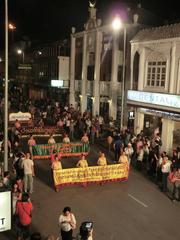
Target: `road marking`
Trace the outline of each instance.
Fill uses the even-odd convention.
[[[134,195],[128,194],[128,196],[140,204],[144,207],[147,208],[148,206],[144,203],[133,196]]]

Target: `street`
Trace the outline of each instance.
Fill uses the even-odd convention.
[[[76,186],[68,186],[61,188],[59,192],[55,192],[51,172],[49,160],[36,160],[35,164],[36,174],[34,185],[34,193],[30,196],[34,206],[32,221],[32,232],[39,231],[45,237],[51,234],[58,236],[59,232],[58,221],[59,216],[65,206],[70,206],[77,219],[77,228],[74,232],[74,236],[77,233],[81,222],[91,220],[94,224],[94,239],[99,240],[115,240],[122,239],[126,240],[135,239],[160,240],[158,239],[169,240],[177,240],[179,236],[179,232],[176,225],[180,220],[179,210],[180,208],[180,203],[172,203],[169,198],[160,192],[156,185],[151,182],[140,173],[132,169],[130,171],[130,176],[128,182],[114,183],[109,183],[102,186],[98,185],[89,185],[88,187]],[[88,158],[89,165],[94,165],[97,159],[98,147],[95,145],[91,147],[91,152]],[[78,158],[63,158],[62,163],[63,167],[75,166]],[[0,233],[0,240],[14,239],[14,233]],[[107,160],[111,163],[112,156]]]

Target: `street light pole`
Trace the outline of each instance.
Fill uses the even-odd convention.
[[[8,0],[5,0],[5,85],[4,100],[5,98],[4,105],[4,171],[7,171],[8,169]]]
[[[127,33],[126,32],[126,28],[125,24],[122,24],[121,19],[117,16],[112,23],[112,26],[115,31],[118,31],[123,28],[123,65],[122,80],[122,84],[121,89],[122,87],[121,100],[121,113],[120,126],[120,130],[121,130],[124,124],[124,103],[125,87],[125,80],[126,64],[126,37]]]
[[[122,80],[122,92],[121,107],[121,121],[120,128],[121,130],[124,124],[124,103],[125,87],[125,80],[126,64],[126,37],[127,35],[126,30],[126,26],[124,26],[123,37],[123,65]]]

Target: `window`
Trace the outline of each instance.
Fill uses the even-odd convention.
[[[165,87],[166,71],[166,63],[165,61],[161,62],[157,62],[153,61],[154,62],[148,62],[147,77],[147,86],[154,87]]]

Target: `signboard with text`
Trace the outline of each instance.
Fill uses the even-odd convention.
[[[20,121],[29,121],[30,117],[31,119],[31,114],[28,112],[19,112],[15,113],[10,113],[9,116],[9,121],[14,122],[12,121],[16,121],[16,119]]]
[[[180,110],[180,95],[176,95],[160,93],[145,92],[141,91],[128,90],[127,93],[127,100],[130,101],[136,102],[141,104],[143,103],[148,104],[153,106],[155,105],[172,108],[179,110]]]
[[[29,64],[19,64],[18,69],[23,70],[31,70],[32,68],[33,67]]]
[[[54,170],[53,173],[54,183],[55,187],[58,187],[63,185],[67,185],[81,183],[105,182],[114,181],[120,181],[127,180],[129,175],[129,165],[127,164],[113,164],[115,165],[99,166],[92,166],[85,168],[72,168],[68,169]]]
[[[11,192],[9,191],[5,192],[0,192],[0,232],[6,231],[11,229]]]

